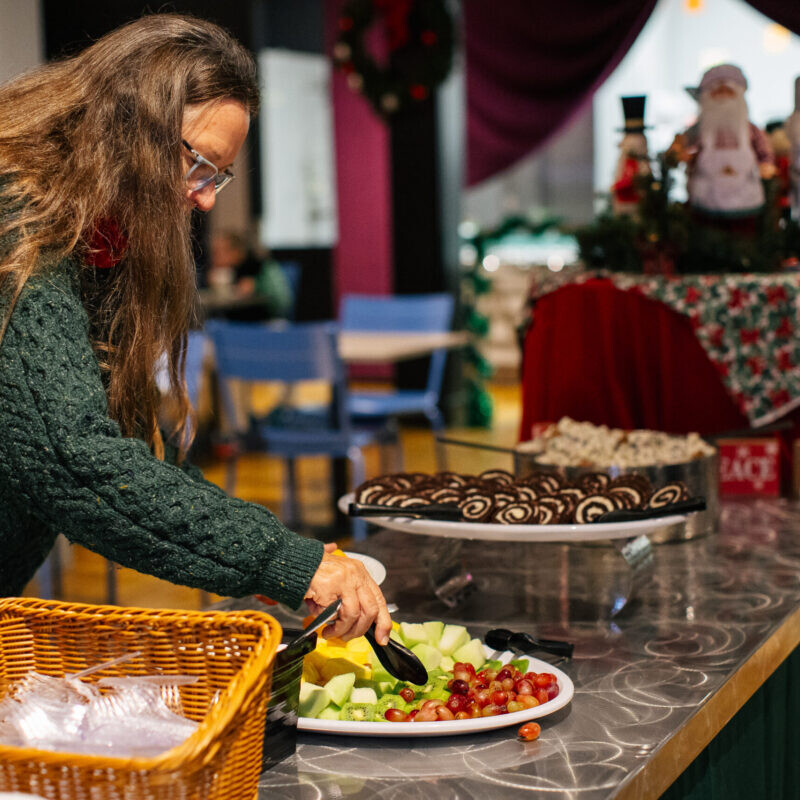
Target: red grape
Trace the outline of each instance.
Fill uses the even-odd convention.
[[[460,711],[455,714],[455,719],[459,720],[464,719],[468,719],[470,718],[470,714],[464,711]]]
[[[501,713],[500,706],[493,704],[487,704],[482,710],[482,716],[492,716],[497,715]]]
[[[539,702],[536,697],[532,695],[528,695],[519,694],[517,697],[517,702],[521,704],[525,708],[532,708],[538,706]]]
[[[408,717],[406,713],[399,709],[395,708],[388,708],[384,714],[385,719],[390,722],[402,722],[407,721]]]
[[[467,708],[469,703],[465,695],[454,694],[447,700],[446,705],[454,714]]]
[[[401,689],[399,693],[400,697],[402,697],[404,701],[408,703],[412,702],[415,698],[415,693],[410,687],[406,687]]]
[[[491,695],[491,703],[499,706],[505,704],[508,700],[508,693],[504,691],[494,691]]]
[[[507,678],[511,678],[512,674],[511,669],[505,667],[501,669],[497,675],[497,680],[501,681]]]
[[[545,688],[552,682],[548,673],[541,673],[536,676],[534,683],[537,688]]]
[[[516,687],[516,693],[523,695],[532,695],[534,688],[530,682],[524,679],[522,679],[517,682]]]
[[[489,704],[491,699],[491,693],[487,690],[482,690],[476,694],[475,701],[481,708]]]
[[[451,682],[450,691],[455,694],[466,695],[469,690],[469,685],[465,680],[456,679]]]
[[[546,690],[549,699],[555,698],[559,693],[559,688],[557,684],[550,684]]]
[[[534,694],[539,703],[542,704],[548,702],[549,698],[547,691],[544,687],[536,689]]]
[[[453,712],[445,706],[436,706],[435,712],[439,720],[445,720],[447,721],[455,719]]]
[[[502,686],[504,690],[509,691],[514,689],[515,685],[515,680],[512,678],[507,678],[502,680]]]

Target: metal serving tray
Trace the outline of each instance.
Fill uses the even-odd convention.
[[[537,472],[557,473],[570,482],[575,482],[584,475],[596,472],[606,472],[613,477],[636,474],[646,477],[656,488],[672,481],[682,481],[688,488],[690,496],[702,496],[706,498],[707,507],[705,511],[693,514],[684,522],[665,526],[648,535],[653,544],[692,539],[716,531],[719,521],[719,459],[717,453],[683,463],[658,465],[643,467],[572,467],[544,464],[535,460],[536,452],[515,451],[513,455],[515,476],[522,477]]]

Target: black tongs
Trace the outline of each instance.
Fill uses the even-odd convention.
[[[347,513],[352,517],[417,517],[434,520],[445,521],[463,521],[462,511],[457,506],[441,504],[431,504],[401,508],[390,506],[370,504],[365,504],[350,502]]]
[[[379,645],[375,637],[375,627],[374,623],[364,635],[374,651],[379,661],[389,673],[400,680],[423,686],[428,682],[428,672],[418,657],[398,642],[390,638],[388,644],[384,646]],[[333,622],[337,616],[342,602],[339,598],[325,609],[302,631],[291,631],[294,637],[283,652],[297,653],[305,642],[309,642],[318,629]],[[284,629],[284,634],[290,633]]]
[[[629,522],[675,515],[681,515],[706,510],[706,499],[702,497],[694,497],[657,508],[635,509],[618,509],[606,512],[594,519],[590,524],[603,523],[614,523]]]
[[[494,650],[499,651],[510,650],[521,653],[529,653],[535,650],[541,650],[559,656],[571,658],[574,647],[572,643],[562,641],[541,639],[535,637],[530,634],[522,632],[515,632],[505,629],[494,629],[487,632],[484,638],[485,643]]]

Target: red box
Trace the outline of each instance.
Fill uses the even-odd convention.
[[[722,439],[717,441],[720,459],[720,496],[750,496],[777,497],[780,493],[780,446],[777,438],[760,438]]]

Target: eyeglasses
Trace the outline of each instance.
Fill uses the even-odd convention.
[[[195,163],[184,175],[184,180],[188,188],[192,191],[199,191],[214,182],[215,193],[219,193],[235,176],[229,169],[221,171],[214,164],[192,148],[188,141],[182,140],[182,144],[191,156]]]

